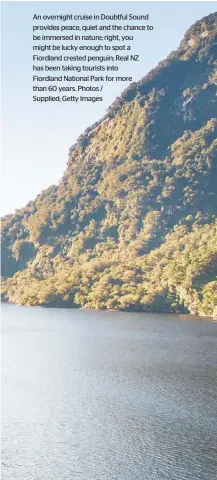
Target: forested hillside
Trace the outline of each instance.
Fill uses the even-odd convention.
[[[217,109],[216,96],[217,74],[217,14],[212,14],[199,21],[188,30],[179,48],[137,83],[131,84],[111,106],[103,119],[85,131],[70,149],[67,167],[60,183],[42,192],[24,208],[4,217],[2,221],[2,298],[19,304],[141,311],[189,312],[217,316]]]

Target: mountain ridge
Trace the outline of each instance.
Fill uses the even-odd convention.
[[[45,190],[25,207],[14,214],[5,216],[2,223],[2,253],[3,297],[20,304],[146,311],[176,311],[216,315],[217,301],[217,253],[216,230],[217,196],[215,185],[217,169],[216,160],[217,154],[216,85],[217,81],[216,62],[217,14],[211,14],[195,23],[186,33],[180,47],[138,82],[131,83],[113,103],[104,117],[87,129],[70,149],[68,163],[60,183]]]

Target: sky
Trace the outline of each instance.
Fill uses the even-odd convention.
[[[66,166],[70,146],[74,144],[78,136],[89,126],[105,115],[108,107],[127,85],[126,83],[107,83],[104,92],[104,101],[100,103],[53,103],[41,104],[32,102],[32,35],[33,15],[56,14],[90,14],[99,13],[112,14],[116,13],[149,14],[150,24],[154,25],[154,31],[136,35],[133,45],[133,50],[140,55],[140,62],[134,63],[132,72],[132,63],[122,65],[119,73],[129,76],[133,76],[133,81],[137,81],[152,69],[172,51],[178,47],[187,29],[196,21],[216,10],[215,2],[64,2],[16,2],[2,2],[2,65],[1,69],[2,91],[1,134],[2,138],[1,155],[1,215],[12,213],[17,209],[22,207],[44,189],[59,182]]]

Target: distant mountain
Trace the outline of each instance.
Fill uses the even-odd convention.
[[[189,312],[217,316],[217,115],[216,93],[217,67],[217,13],[200,20],[188,30],[179,48],[140,81],[130,85],[112,105],[103,119],[85,131],[70,150],[67,168],[59,185],[50,187],[13,215],[7,215],[2,222],[2,252],[3,298],[19,304],[141,311]]]

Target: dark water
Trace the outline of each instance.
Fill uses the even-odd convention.
[[[2,348],[3,352],[2,439],[2,480],[23,479],[36,480],[217,480],[217,324],[209,321],[171,315],[135,314],[16,307],[12,305],[3,305]]]

